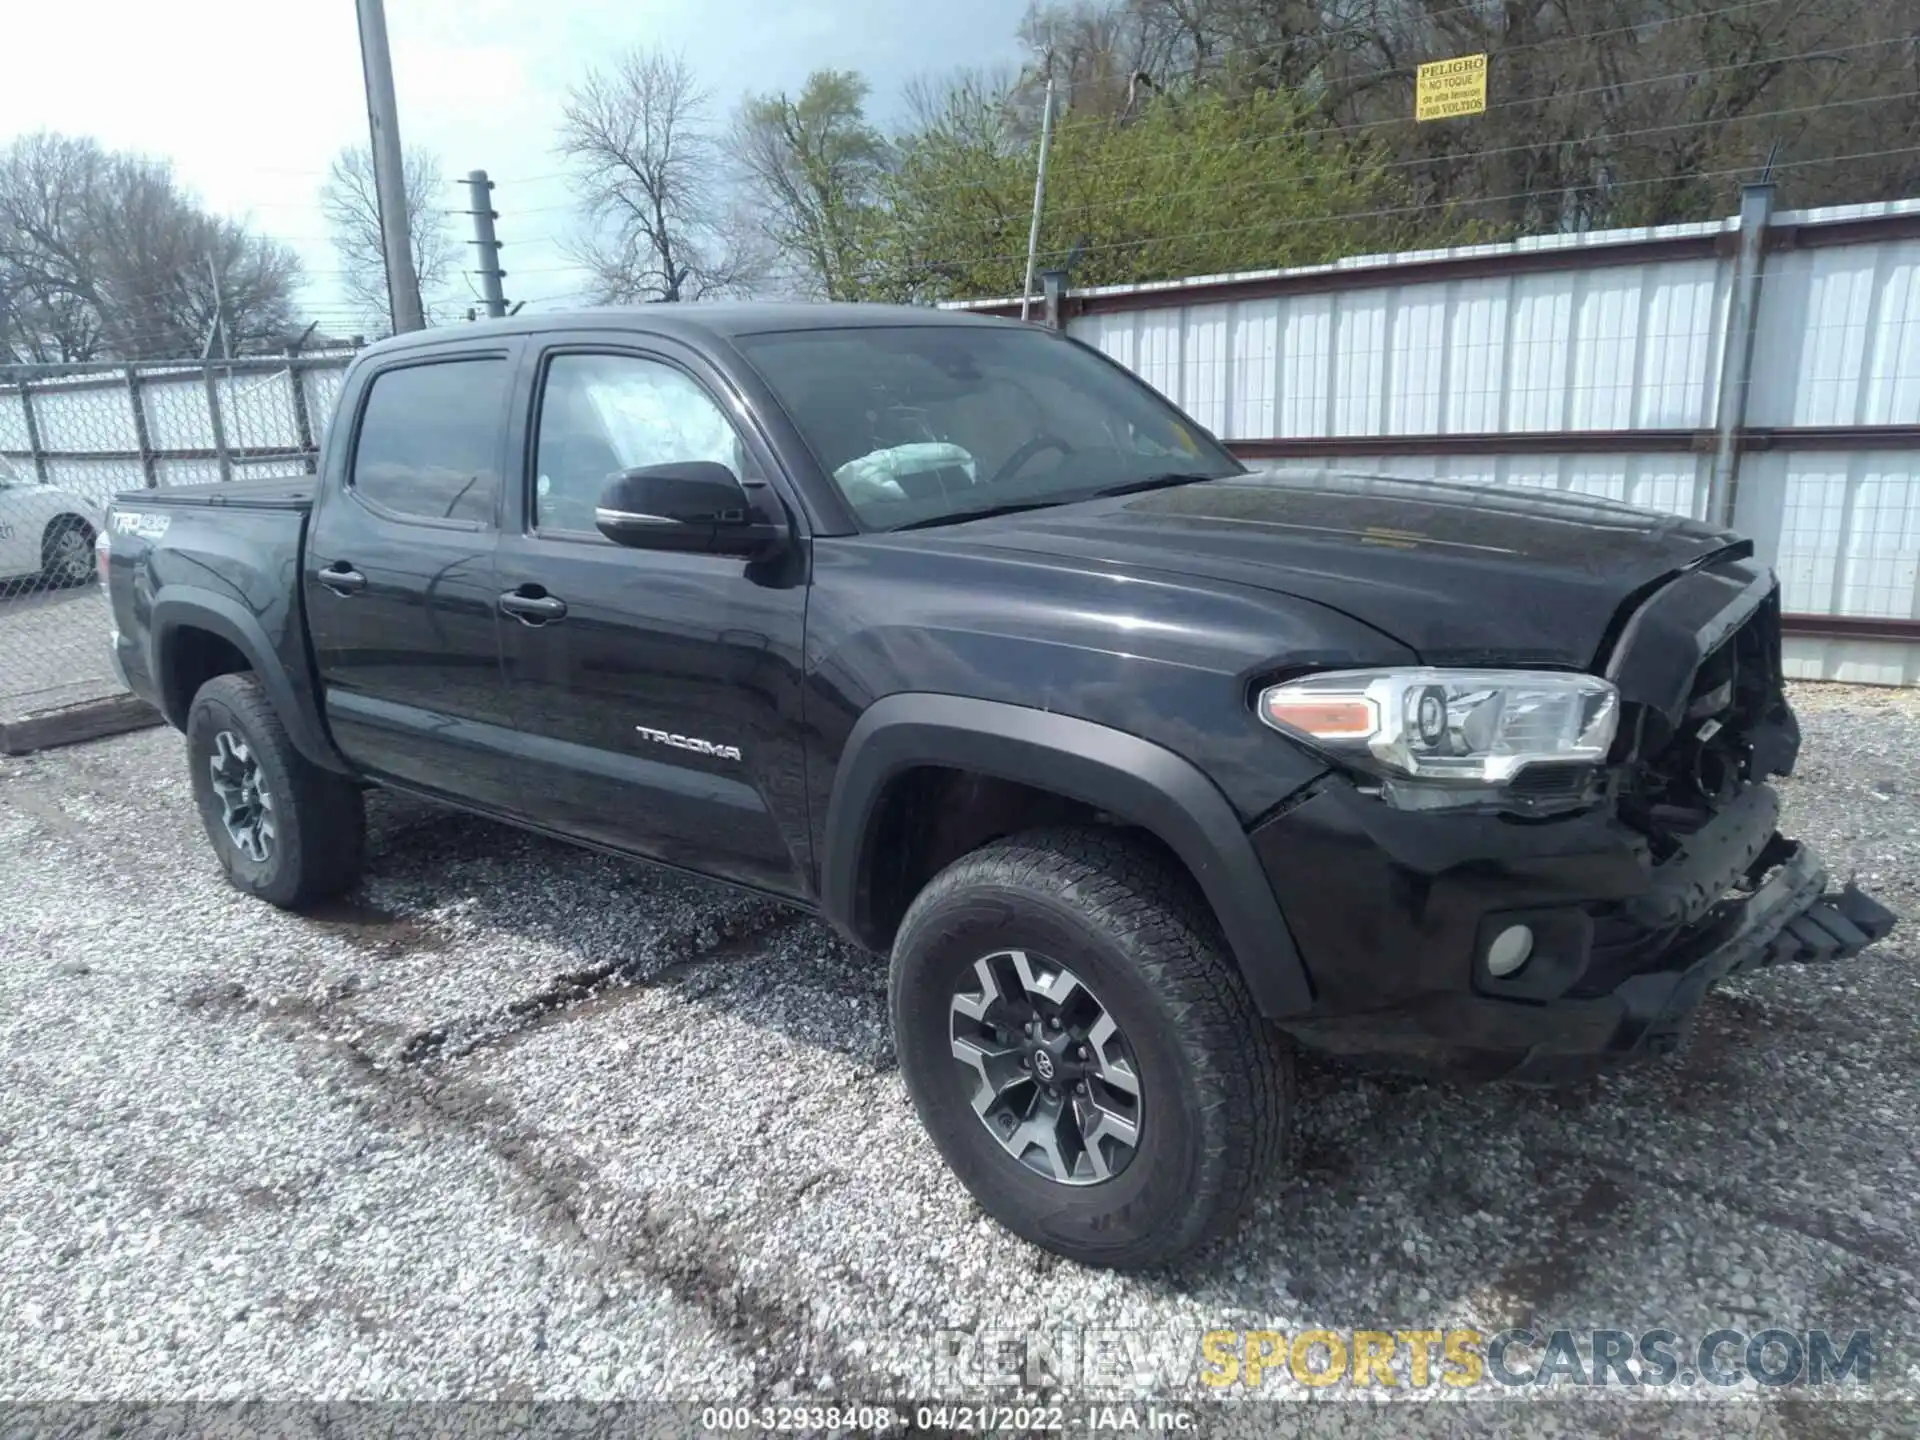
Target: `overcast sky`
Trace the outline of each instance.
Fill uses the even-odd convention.
[[[860,70],[875,86],[870,114],[884,123],[898,117],[900,88],[914,76],[1019,59],[1014,33],[1028,0],[386,0],[403,140],[436,153],[450,180],[482,166],[494,176],[509,300],[561,304],[581,283],[557,246],[571,222],[568,191],[551,148],[564,90],[591,65],[638,43],[679,50],[714,93],[721,117],[747,92],[798,88],[813,68]],[[241,217],[295,246],[307,265],[309,314],[331,330],[349,327],[316,194],[332,155],[345,143],[367,143],[354,0],[67,0],[6,6],[6,65],[0,79],[0,142],[40,128],[98,137],[105,145],[171,158],[181,179],[214,209]],[[465,208],[465,188],[449,184],[447,207]]]

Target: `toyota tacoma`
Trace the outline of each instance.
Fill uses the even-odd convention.
[[[129,492],[112,505],[102,550],[124,677],[185,734],[191,784],[218,860],[239,889],[296,910],[352,887],[362,865],[364,787],[380,785],[802,905],[890,962],[890,1018],[907,1092],[942,1155],[987,1211],[1023,1237],[1089,1264],[1151,1266],[1225,1230],[1285,1160],[1295,1047],[1451,1076],[1558,1082],[1673,1047],[1714,982],[1747,967],[1848,957],[1887,933],[1893,917],[1780,832],[1776,791],[1801,743],[1782,685],[1779,588],[1747,540],[1708,525],[1582,496],[1247,467],[1145,383],[1069,337],[1008,321],[881,306],[698,305],[528,317],[395,337],[354,359],[313,477]]]

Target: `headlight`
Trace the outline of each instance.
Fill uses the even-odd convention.
[[[1399,802],[1422,808],[1494,798],[1529,766],[1568,767],[1582,792],[1591,769],[1604,760],[1614,738],[1619,711],[1616,687],[1596,677],[1571,673],[1418,668],[1321,673],[1267,688],[1258,697],[1258,713],[1266,723],[1386,778],[1422,782],[1414,792],[1400,786]]]

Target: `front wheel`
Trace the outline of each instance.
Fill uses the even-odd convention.
[[[988,1213],[1022,1238],[1083,1263],[1129,1269],[1162,1264],[1230,1228],[1281,1164],[1293,1095],[1291,1051],[1262,1018],[1186,874],[1155,849],[1120,832],[1076,829],[1032,832],[993,843],[960,859],[928,884],[903,920],[893,951],[890,1006],[903,1077],[920,1117],[943,1156]]]
[[[316,766],[297,751],[256,676],[232,673],[208,681],[195,696],[188,716],[187,737],[193,792],[210,840],[232,885],[282,908],[298,909],[341,894],[353,885],[361,871],[364,837],[364,806],[360,790],[352,781]]]

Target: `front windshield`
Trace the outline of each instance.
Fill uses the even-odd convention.
[[[738,342],[864,524],[877,530],[940,521],[1007,506],[1055,503],[1171,474],[1212,478],[1241,472],[1240,464],[1145,385],[1076,344],[1037,329],[945,324],[808,330],[743,336]]]

